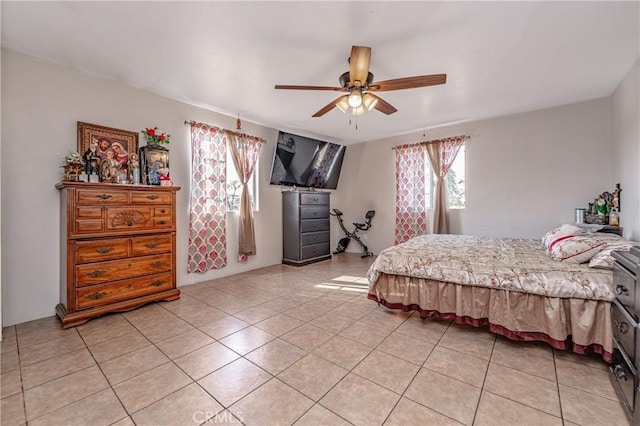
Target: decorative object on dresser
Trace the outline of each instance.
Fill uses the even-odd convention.
[[[640,366],[640,341],[638,334],[638,323],[640,311],[640,292],[637,286],[637,275],[640,268],[640,247],[633,247],[629,252],[619,251],[611,252],[615,260],[613,268],[613,285],[616,296],[611,311],[614,340],[614,357],[612,365],[609,367],[614,385],[634,425],[640,424],[640,407],[638,370]]]
[[[89,123],[77,122],[77,136],[78,150],[87,164],[92,167],[95,162],[100,170],[100,182],[116,183],[126,183],[129,178],[129,155],[138,151],[138,133]]]
[[[78,152],[70,151],[63,159],[65,163],[62,167],[64,170],[64,174],[63,181],[78,181],[80,176],[83,169],[83,162],[82,158]]]
[[[148,185],[156,185],[171,186],[169,175],[169,150],[163,146],[157,145],[148,145],[140,148],[140,152],[139,156],[140,160],[140,167],[142,175],[142,183]]]
[[[283,263],[298,266],[329,259],[331,258],[330,249],[330,221],[329,214],[330,192],[302,191],[294,190],[282,192],[283,202]]]
[[[145,187],[130,185],[114,185],[78,182],[63,182],[55,186],[61,191],[61,303],[56,306],[56,314],[61,319],[63,328],[80,325],[90,319],[111,312],[126,311],[150,302],[162,300],[168,301],[179,298],[180,292],[176,287],[175,251],[176,243],[176,226],[175,211],[177,187]]]

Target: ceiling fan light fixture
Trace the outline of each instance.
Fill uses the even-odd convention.
[[[361,106],[362,104],[362,94],[360,90],[356,89],[355,89],[353,90],[352,90],[348,98],[348,104],[353,108],[357,108]]]
[[[366,111],[366,109],[361,105],[362,106],[352,108],[352,115],[356,116],[363,115]]]
[[[336,107],[342,111],[344,113],[346,113],[348,110],[350,106],[348,101],[348,97],[346,96],[344,96],[336,105]]]
[[[369,111],[370,111],[374,108],[378,101],[378,99],[372,95],[368,93],[365,93],[362,99],[362,102],[364,106]]]

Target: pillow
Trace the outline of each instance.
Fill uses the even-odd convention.
[[[604,248],[608,243],[584,236],[569,236],[559,238],[552,242],[549,248],[549,253],[552,260],[579,264],[590,260],[593,256]]]
[[[549,251],[550,247],[553,242],[560,238],[578,235],[583,233],[583,229],[573,225],[568,224],[564,224],[559,227],[549,232],[542,238],[542,242]]]
[[[594,256],[589,263],[589,267],[595,268],[608,269],[613,269],[614,259],[612,256],[612,251],[630,251],[631,247],[636,246],[640,246],[640,242],[636,242],[627,240],[612,242],[608,243],[605,248]]]

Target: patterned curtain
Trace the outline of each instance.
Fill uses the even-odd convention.
[[[425,186],[427,182],[426,175],[426,165],[427,160],[424,146],[418,145],[403,145],[395,148],[396,200],[395,245],[406,241],[415,236],[425,234],[427,230]]]
[[[242,186],[240,206],[238,258],[240,262],[247,262],[248,256],[256,254],[255,234],[254,230],[253,211],[248,186],[247,184],[253,173],[258,159],[261,148],[264,142],[262,139],[242,134],[241,135],[229,132],[226,132],[227,141],[237,173],[241,179]]]
[[[188,272],[205,272],[209,270],[222,268],[227,265],[226,244],[226,215],[227,211],[226,202],[226,145],[224,139],[224,134],[220,129],[200,123],[191,123],[192,174],[189,213],[190,221],[188,255]]]
[[[327,178],[330,174],[330,172],[334,166],[337,155],[343,148],[342,146],[335,144],[331,144],[327,143],[320,151],[315,159],[314,170],[308,182],[309,183],[316,187],[323,187],[326,183]]]
[[[447,202],[446,175],[451,167],[458,153],[461,146],[464,142],[466,136],[457,136],[434,141],[427,145],[427,150],[432,168],[436,175],[436,185],[434,197],[433,226],[433,233],[438,234],[445,234],[449,233],[449,228],[447,210]]]
[[[456,136],[443,139],[439,140],[440,158],[440,166],[441,164],[440,176],[444,178],[450,169],[459,151],[465,140],[465,136]]]

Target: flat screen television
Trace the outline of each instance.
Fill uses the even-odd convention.
[[[317,140],[280,131],[278,137],[271,173],[270,183],[276,185],[283,185],[327,189],[336,189],[346,148],[342,145]]]

